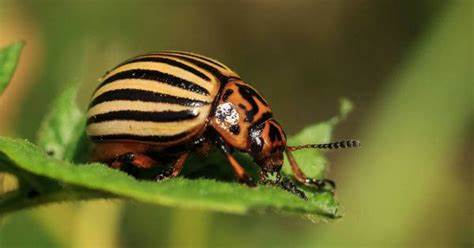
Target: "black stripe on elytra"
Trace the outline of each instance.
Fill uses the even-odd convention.
[[[182,69],[195,75],[201,78],[206,81],[210,81],[211,79],[206,75],[200,71],[190,66],[186,65],[186,64],[173,59],[161,57],[138,57],[140,58],[136,58],[126,61],[118,66],[117,67],[117,68],[124,65],[133,63],[142,62],[154,62],[166,64],[175,67]]]
[[[222,85],[226,83],[229,79],[230,78],[224,75],[216,68],[215,67],[203,62],[193,58],[178,54],[172,53],[168,54],[165,54],[168,56],[177,58],[190,62],[199,67],[206,70],[219,80]]]
[[[118,89],[116,90],[108,91],[94,98],[89,107],[90,108],[100,103],[119,100],[134,101],[148,102],[165,103],[175,104],[184,106],[197,107],[210,104],[209,102],[202,101],[165,94],[145,90],[135,89]]]
[[[175,51],[170,51],[169,53],[184,55],[194,57],[203,60],[219,67],[223,69],[228,69],[222,64],[217,62],[203,56],[195,54],[183,52]],[[166,53],[168,52],[163,52]]]
[[[232,125],[229,127],[229,131],[235,135],[238,135],[240,133],[241,129],[239,125]]]
[[[115,134],[105,135],[93,136],[89,136],[89,139],[95,142],[99,142],[115,140],[115,141],[120,140],[150,142],[168,142],[177,140],[185,137],[190,133],[186,132],[184,132],[175,135],[165,136],[159,136],[155,135],[151,136],[143,136],[128,134]]]
[[[120,72],[111,76],[106,79],[100,84],[98,88],[102,87],[107,84],[111,83],[118,80],[127,79],[136,79],[151,80],[167,84],[187,90],[200,94],[204,95],[208,95],[210,94],[208,90],[194,83],[189,81],[170,74],[154,70],[135,69],[131,69],[126,71]]]
[[[96,115],[89,117],[86,124],[98,123],[102,122],[120,120],[124,120],[148,122],[168,122],[181,121],[193,119],[199,115],[198,111],[189,110],[177,111],[169,111],[151,112],[147,111],[127,110],[123,110],[119,111],[114,111]]]

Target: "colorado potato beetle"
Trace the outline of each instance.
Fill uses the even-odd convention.
[[[282,184],[279,174],[286,154],[297,181],[303,184],[320,186],[331,181],[308,178],[299,167],[292,154],[293,151],[304,148],[341,148],[358,146],[359,142],[354,140],[343,141],[326,144],[317,144],[298,146],[287,146],[286,136],[281,126],[273,117],[272,110],[263,96],[231,69],[218,61],[195,53],[172,51],[166,51],[134,57],[118,65],[104,75],[93,95],[88,109],[87,134],[90,140],[95,143],[92,160],[106,163],[115,169],[127,164],[142,168],[149,168],[160,165],[165,161],[171,161],[171,168],[157,175],[157,179],[175,177],[179,175],[190,153],[194,151],[206,153],[213,144],[224,153],[239,182],[252,186],[256,184],[232,154],[235,150],[249,154],[260,167],[260,182],[265,182],[269,174],[277,173],[276,184]],[[285,189],[295,188],[286,182]]]

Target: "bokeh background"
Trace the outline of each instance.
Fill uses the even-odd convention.
[[[264,216],[238,216],[198,210],[169,208],[122,201],[97,201],[57,204],[0,217],[0,247],[75,247],[275,247],[358,246],[472,246],[474,233],[473,214],[473,157],[472,152],[474,131],[473,32],[473,0],[443,1],[426,0],[412,1],[379,0],[331,1],[320,0],[272,1],[268,0],[248,1],[64,1],[28,0],[18,1],[0,0],[0,47],[18,40],[27,41],[17,72],[10,86],[0,99],[0,135],[33,139],[40,121],[52,100],[67,84],[81,82],[82,88],[78,101],[84,108],[98,78],[109,68],[131,56],[147,52],[168,49],[193,51],[219,59],[236,70],[266,96],[278,118],[290,135],[309,124],[324,120],[337,113],[339,97],[347,97],[355,103],[356,109],[334,134],[335,138],[358,137],[363,143],[362,149],[327,154],[332,162],[328,176],[338,182],[337,196],[345,210],[345,217],[333,223],[314,224],[298,219],[268,215]]]

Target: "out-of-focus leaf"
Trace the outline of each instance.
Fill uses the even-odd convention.
[[[13,75],[19,59],[21,51],[24,45],[24,42],[18,42],[4,48],[0,49],[0,96],[8,85]]]
[[[79,109],[75,101],[78,85],[72,85],[64,90],[54,102],[49,113],[45,117],[38,132],[37,142],[38,146],[45,150],[49,155],[55,158],[71,161],[82,144],[81,139],[84,134],[85,121],[84,114]]]

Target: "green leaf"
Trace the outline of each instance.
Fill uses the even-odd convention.
[[[340,100],[339,114],[324,122],[314,125],[305,128],[297,134],[289,138],[288,144],[293,146],[297,145],[319,143],[326,143],[331,141],[331,138],[334,127],[340,122],[344,120],[353,108],[353,104],[348,100],[344,98]],[[294,156],[300,167],[304,171],[307,176],[315,178],[324,178],[325,169],[327,168],[327,160],[322,155],[320,150],[312,150],[308,149],[294,152]],[[291,174],[291,169],[286,159],[283,171],[287,174]]]
[[[12,77],[16,67],[19,59],[20,53],[24,45],[24,42],[17,42],[7,47],[0,49],[0,96],[7,86],[10,81]]]
[[[85,121],[84,114],[79,109],[75,101],[78,85],[71,85],[62,92],[62,93],[53,103],[50,111],[46,116],[41,125],[37,137],[37,144],[51,156],[59,159],[63,159],[71,162],[83,145],[82,141],[85,131]]]
[[[112,169],[102,164],[73,164],[50,157],[38,147],[28,141],[0,137],[0,150],[3,154],[4,160],[9,161],[9,166],[14,166],[29,173],[56,180],[65,184],[65,190],[69,190],[69,197],[74,196],[74,192],[86,192],[91,189],[95,192],[102,192],[106,195],[113,195],[146,202],[170,206],[201,208],[231,213],[241,214],[255,212],[272,212],[288,214],[303,214],[310,219],[327,218],[339,218],[338,205],[330,192],[315,193],[306,201],[284,191],[270,186],[263,186],[252,188],[236,183],[220,182],[208,179],[196,179],[176,178],[161,182],[143,181],[138,180],[120,171]],[[84,199],[88,194],[78,194],[78,199]],[[53,201],[71,200],[69,198],[64,198],[59,197]],[[11,209],[0,205],[0,211]],[[68,195],[57,192],[46,196],[55,195]]]
[[[67,87],[54,102],[50,111],[46,116],[38,133],[37,146],[28,141],[0,137],[0,170],[14,174],[20,182],[19,189],[0,198],[0,213],[7,212],[51,202],[116,197],[169,206],[200,208],[224,212],[241,214],[248,213],[265,213],[296,214],[312,220],[332,219],[342,216],[338,210],[339,206],[332,193],[323,191],[319,192],[307,188],[303,189],[310,200],[304,200],[281,189],[269,186],[250,188],[235,182],[230,166],[219,152],[213,152],[206,160],[195,155],[187,162],[182,177],[172,179],[161,182],[138,180],[122,172],[101,164],[76,163],[78,155],[87,156],[88,143],[85,134],[85,115],[78,108],[74,101],[78,86]],[[347,115],[352,105],[346,99],[341,102],[340,114],[323,123],[308,127],[290,139],[290,143],[299,144],[329,141],[333,127]],[[302,167],[310,176],[323,177],[326,160],[320,153],[310,150],[303,150],[295,154]],[[237,157],[247,169],[255,174],[257,167],[247,154],[238,154]],[[285,175],[292,175],[287,164],[284,169]]]

